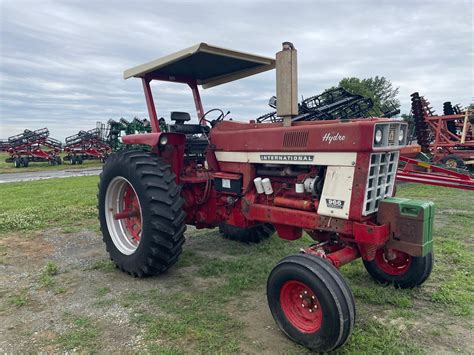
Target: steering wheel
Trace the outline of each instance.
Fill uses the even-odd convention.
[[[210,110],[209,110],[200,118],[199,123],[201,126],[202,122],[203,121],[204,121],[208,123],[212,126],[214,121],[219,121],[223,120],[226,115],[221,109],[215,108]],[[216,111],[220,112],[220,115],[213,121],[209,121],[206,117],[209,113],[213,112]]]

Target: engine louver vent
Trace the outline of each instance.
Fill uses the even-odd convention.
[[[284,135],[283,143],[283,147],[289,148],[293,148],[306,147],[308,139],[309,131],[305,130],[306,131],[298,131],[286,132]]]

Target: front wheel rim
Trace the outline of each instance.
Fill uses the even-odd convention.
[[[318,299],[312,290],[307,285],[300,281],[294,280],[290,280],[285,282],[280,290],[280,301],[281,307],[286,318],[294,328],[303,333],[313,333],[317,331],[321,328],[323,317],[322,309]]]
[[[134,188],[126,178],[117,175],[109,184],[106,191],[105,202],[105,214],[107,226],[111,239],[118,250],[125,255],[130,255],[134,253],[140,244],[142,233],[142,212],[138,196]]]
[[[454,159],[449,159],[446,161],[446,165],[451,168],[456,168],[457,166],[457,161]]]
[[[380,249],[376,251],[375,262],[380,270],[389,275],[393,276],[397,276],[405,274],[409,270],[412,260],[411,256],[403,252],[394,249],[388,250]]]

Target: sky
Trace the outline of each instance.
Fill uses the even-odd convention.
[[[124,70],[202,42],[246,52],[273,57],[284,41],[291,41],[298,51],[298,94],[307,97],[317,94],[339,82],[344,77],[366,77],[384,76],[399,88],[402,114],[410,111],[410,93],[417,91],[428,98],[437,113],[442,113],[442,102],[449,101],[466,106],[473,101],[473,1],[376,1],[261,1],[255,0],[223,1],[188,1],[22,0],[0,0],[0,139],[19,133],[25,129],[49,128],[52,137],[62,139],[82,129],[94,128],[97,121],[148,116],[140,79],[122,79]],[[230,111],[234,120],[250,120],[272,110],[267,105],[269,97],[275,94],[275,72],[271,71],[238,81],[201,91],[204,109],[219,108]],[[168,120],[170,111],[189,111],[196,120],[191,92],[186,85],[160,82],[152,85],[158,114]]]

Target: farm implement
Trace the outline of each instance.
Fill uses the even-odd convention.
[[[374,105],[372,99],[364,97],[360,95],[353,94],[341,87],[338,87],[327,90],[321,94],[310,97],[301,101],[298,105],[298,114],[292,121],[308,121],[331,120],[339,119],[343,120],[356,118],[371,117],[371,111]],[[272,122],[282,122],[283,119],[277,115],[277,111],[273,111],[256,118],[257,123]],[[398,109],[388,106],[383,109],[383,117],[392,117],[400,113]],[[276,97],[271,97],[269,104],[275,107]]]
[[[7,139],[0,139],[0,151],[8,151],[8,150],[10,146],[10,145]]]
[[[65,138],[65,143],[66,142],[64,150],[66,154],[63,159],[64,161],[68,161],[73,165],[78,164],[82,164],[84,160],[100,160],[104,163],[111,151],[111,146],[101,137],[101,131],[97,128],[86,131],[80,131],[76,134]]]
[[[141,133],[151,133],[151,127],[149,121],[146,119],[140,119],[136,117],[130,122],[124,118],[122,118],[118,121],[111,119],[108,122],[108,133],[107,140],[110,145],[114,151],[118,151],[123,149],[127,146],[122,143],[122,137],[126,135]]]
[[[16,168],[27,167],[30,162],[48,162],[52,165],[58,165],[62,163],[60,155],[62,148],[62,143],[54,138],[49,137],[49,130],[46,128],[42,128],[34,131],[26,130],[22,133],[8,138],[8,152],[10,156],[6,160],[7,163],[13,163]]]
[[[449,102],[443,103],[443,115],[435,115],[430,103],[422,96],[417,93],[412,93],[412,112],[414,120],[415,133],[422,152],[428,154],[434,163],[441,163],[450,168],[474,168],[474,138],[473,134],[474,118],[474,109],[462,109],[458,105],[454,106]]]
[[[296,49],[286,41],[274,59],[217,47],[203,43],[125,71],[124,78],[141,78],[150,119],[151,133],[122,135],[122,144],[130,146],[148,146],[148,150],[122,150],[111,155],[104,165],[99,185],[98,201],[100,225],[107,251],[119,269],[136,277],[143,277],[161,274],[174,265],[181,254],[187,224],[202,228],[218,228],[224,237],[245,243],[258,243],[275,233],[284,240],[297,240],[306,232],[315,242],[296,253],[281,260],[270,273],[267,283],[267,299],[270,311],[281,331],[294,341],[313,350],[324,352],[339,348],[348,340],[354,328],[357,309],[352,292],[338,268],[361,257],[368,273],[375,281],[401,288],[412,288],[424,284],[433,269],[432,235],[434,207],[431,202],[396,198],[394,189],[400,150],[407,143],[407,127],[405,123],[384,118],[352,119],[323,119],[317,111],[334,112],[322,108],[327,105],[316,100],[303,109],[297,100]],[[198,86],[209,88],[276,68],[276,112],[269,117],[246,122],[227,120],[229,114],[217,107],[204,112]],[[191,116],[188,112],[171,112],[169,126],[158,120],[150,84],[152,80],[187,84],[191,89],[196,109],[197,122],[190,124]],[[363,101],[350,109],[356,114],[365,110]]]

